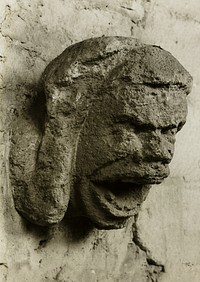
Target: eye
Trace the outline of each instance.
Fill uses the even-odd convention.
[[[151,124],[133,124],[133,129],[134,127],[135,131],[140,132],[147,132],[155,129],[154,128]]]
[[[185,123],[185,121],[181,121],[178,125],[177,130],[177,132],[181,130]]]
[[[171,125],[167,126],[161,129],[161,133],[164,134],[172,134],[173,135],[177,133],[177,126],[175,125]]]
[[[127,123],[131,123],[132,121],[132,117],[127,115],[122,115],[124,114],[118,116],[114,116],[113,118],[113,121],[116,123],[122,124]]]

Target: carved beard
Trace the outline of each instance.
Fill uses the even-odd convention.
[[[151,185],[141,185],[130,183],[117,182],[113,183],[95,183],[84,177],[77,181],[76,186],[77,192],[77,196],[80,202],[79,203],[83,210],[84,215],[90,219],[97,228],[102,229],[114,229],[123,228],[126,222],[129,217],[137,214],[143,201],[145,200],[148,194]]]

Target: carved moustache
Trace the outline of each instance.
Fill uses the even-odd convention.
[[[107,182],[116,182],[118,181],[126,183],[145,184],[158,184],[162,182],[164,178],[168,176],[170,172],[167,164],[162,162],[146,162],[136,163],[127,159],[120,160],[112,163],[99,169],[92,174],[91,178],[92,182],[96,183]]]

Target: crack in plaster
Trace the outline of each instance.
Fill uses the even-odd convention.
[[[123,6],[121,6],[121,8],[126,9],[132,11],[133,11],[135,10],[129,7]]]
[[[6,5],[5,10],[5,15],[1,23],[0,24],[1,27],[2,25],[7,19],[7,18],[11,13],[11,7],[8,5]]]
[[[3,33],[1,29],[0,28],[0,32],[2,36],[3,37],[7,39],[9,39],[10,43],[11,43],[11,42],[17,46],[18,46],[22,49],[28,52],[29,53],[31,58],[35,58],[36,57],[40,59],[44,62],[46,63],[47,62],[46,59],[41,56],[41,52],[39,52],[33,49],[23,46],[24,43],[25,45],[25,42],[19,41],[18,40],[13,38],[10,36]],[[3,56],[0,56],[0,61],[4,62],[3,61],[2,59],[6,57]],[[33,55],[34,54],[36,55]]]
[[[47,62],[46,59],[41,56],[41,53],[33,49],[31,49],[22,45],[20,45],[20,47],[29,53],[31,58],[35,58],[36,57],[42,60],[42,61],[46,63]],[[23,43],[21,42],[21,44],[25,44]]]
[[[21,48],[26,51],[29,52],[30,56],[32,59],[36,57],[40,59],[44,62],[46,63],[46,59],[41,56],[41,52],[39,52],[35,50],[25,46],[22,45],[26,43],[13,38],[9,35],[4,33],[2,28],[3,26],[3,25],[11,14],[11,8],[8,4],[7,6],[6,4],[5,15],[1,23],[0,24],[0,33],[3,38],[7,39],[10,43],[18,45]],[[17,17],[19,17],[22,21],[26,22],[24,18],[18,14],[17,13]],[[4,56],[1,55],[0,58],[0,62],[4,62],[3,60]],[[19,5],[21,9],[22,9],[22,7]],[[23,9],[27,10],[24,7],[23,8]],[[3,88],[0,89],[4,89],[4,86]]]
[[[5,35],[0,28],[0,32],[2,36],[3,37],[7,39],[9,39],[10,42],[13,42],[15,40],[13,38],[8,35]]]
[[[8,268],[8,265],[7,264],[2,262],[1,264],[0,262],[0,266],[4,266],[4,267]]]
[[[178,12],[170,11],[169,10],[169,14],[173,17],[176,17],[176,19],[187,22],[192,22],[198,24],[200,24],[200,21],[194,18],[193,18],[188,14],[182,14]]]
[[[24,18],[22,18],[18,13],[17,17],[21,19],[22,21],[26,22]]]
[[[158,282],[159,277],[164,273],[165,273],[165,266],[154,259],[152,257],[150,250],[145,246],[144,245],[139,236],[137,223],[138,215],[135,216],[135,221],[133,225],[133,237],[132,239],[135,244],[139,249],[145,253],[147,265],[147,274],[148,280],[146,281],[153,282]]]

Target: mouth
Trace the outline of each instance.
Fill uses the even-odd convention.
[[[141,204],[145,199],[147,195],[151,185],[145,185],[133,183],[129,181],[127,182],[123,181],[109,182],[104,181],[102,182],[91,182],[90,186],[92,195],[94,199],[98,206],[99,206],[111,216],[118,217],[128,217],[132,216],[136,214]]]
[[[123,227],[128,218],[135,215],[139,212],[140,207],[146,198],[152,184],[160,184],[163,180],[163,179],[169,175],[169,170],[167,164],[155,164],[157,163],[142,165],[138,164],[134,166],[128,163],[121,164],[120,162],[119,167],[117,163],[100,169],[88,178],[82,179],[82,183],[79,190],[82,201],[82,205],[86,214],[93,222],[97,228],[104,229],[119,228]]]
[[[101,207],[106,212],[113,216],[124,217],[128,217],[136,214],[143,201],[144,201],[152,184],[160,184],[169,174],[169,169],[167,164],[157,163],[145,164],[145,166],[140,166],[140,164],[134,166],[129,163],[123,166],[118,164],[114,167],[111,165],[99,170],[91,177],[90,184],[90,191],[97,205]]]
[[[85,215],[87,217],[91,220],[96,228],[101,229],[116,229],[123,228],[128,218],[137,214],[143,201],[145,200],[148,194],[150,187],[150,185],[135,184],[130,182],[119,181],[115,182],[109,182],[105,181],[101,182],[92,181],[85,178],[81,180],[79,185],[80,189],[78,190],[82,208]]]

